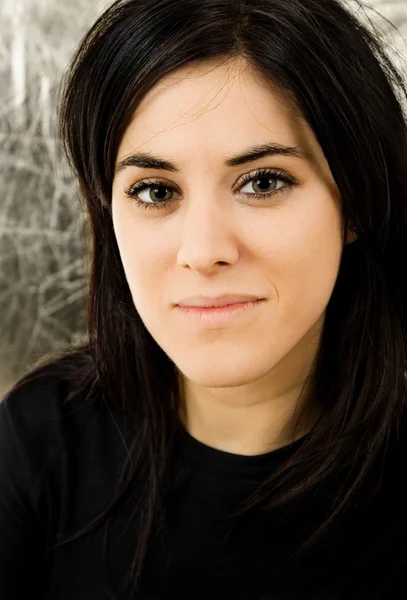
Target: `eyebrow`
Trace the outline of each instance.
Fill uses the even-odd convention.
[[[304,160],[310,160],[310,156],[298,147],[281,145],[276,143],[267,143],[253,146],[245,150],[241,153],[237,155],[231,156],[225,159],[224,164],[229,167],[234,167],[267,156],[286,156],[298,158]],[[136,167],[150,169],[156,169],[174,172],[181,172],[176,164],[162,158],[146,152],[138,152],[130,155],[118,162],[115,169],[115,175],[122,171],[128,167]]]

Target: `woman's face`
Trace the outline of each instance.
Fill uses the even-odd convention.
[[[324,156],[308,125],[290,110],[284,96],[239,62],[232,67],[218,60],[184,67],[163,78],[144,98],[133,116],[119,147],[112,193],[113,222],[122,261],[135,306],[151,335],[189,381],[208,388],[246,386],[258,382],[273,373],[293,385],[303,379],[315,353],[326,308],[337,277],[342,251],[342,225],[339,194]],[[181,313],[175,305],[184,298],[197,295],[215,296],[234,293],[249,294],[266,299],[246,316],[215,325],[203,325]],[[232,156],[245,154],[254,146],[272,144],[297,148],[298,155],[268,154],[230,166],[225,162]],[[133,155],[143,152],[171,163],[177,169],[142,167]],[[124,191],[145,180],[151,187],[135,193],[148,209],[136,204]],[[256,176],[257,169],[266,169],[266,175]],[[160,207],[163,198],[170,201]],[[157,182],[163,187],[155,192]]]

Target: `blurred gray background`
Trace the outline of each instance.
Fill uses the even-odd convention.
[[[87,223],[82,213],[75,183],[64,161],[60,159],[57,151],[58,141],[55,134],[56,90],[63,72],[76,46],[88,28],[111,2],[79,0],[1,0],[0,9],[0,197],[0,396],[41,356],[82,338],[86,303],[86,286],[88,274],[87,241]],[[407,0],[364,0],[369,8],[365,14],[359,13],[352,0],[343,0],[344,4],[355,10],[362,20],[369,20],[381,30],[391,57],[407,74]],[[399,29],[395,32],[380,16],[386,17]]]

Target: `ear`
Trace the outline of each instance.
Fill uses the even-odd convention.
[[[353,227],[348,227],[347,232],[345,243],[345,245],[352,243],[358,239],[357,236],[357,235]]]

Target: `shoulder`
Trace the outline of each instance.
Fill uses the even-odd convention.
[[[59,520],[67,506],[70,511],[76,497],[75,485],[78,479],[71,479],[76,465],[72,459],[76,450],[77,441],[71,434],[80,422],[89,421],[83,417],[83,403],[80,396],[68,402],[70,383],[78,367],[80,372],[80,362],[70,358],[51,362],[29,372],[9,389],[5,396],[0,399],[0,591],[7,590],[5,595],[10,598],[24,597],[18,592],[24,588],[25,597],[32,587],[35,596],[40,595],[39,587],[44,569],[44,555],[48,542],[54,539],[59,527]],[[21,572],[28,574],[28,578],[21,578]],[[79,456],[78,463],[81,468],[83,461]],[[82,496],[77,502],[82,507]],[[14,569],[17,564],[21,569]]]
[[[15,383],[0,402],[0,461],[6,460],[6,455],[38,465],[43,465],[56,448],[60,447],[67,431],[78,424],[89,410],[79,391],[75,399],[70,400],[71,383],[75,378],[75,369],[79,370],[84,360],[83,356],[73,355],[55,360],[31,371]]]
[[[15,383],[0,402],[0,408],[1,422],[8,421],[13,421],[17,425],[23,428],[35,426],[47,413],[56,411],[58,406],[63,400],[66,381],[55,373],[55,363],[50,363],[49,365],[33,371],[29,373]]]

